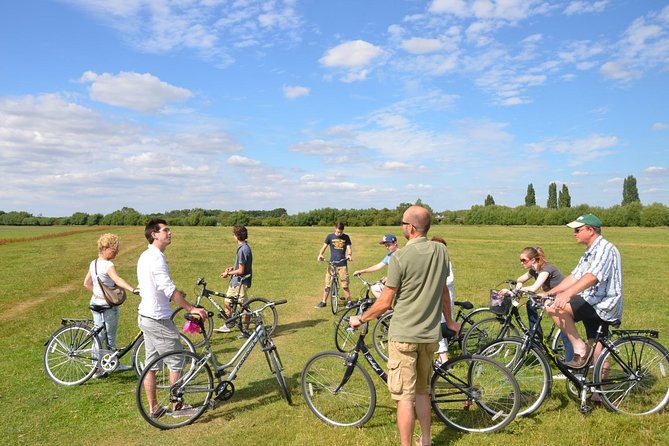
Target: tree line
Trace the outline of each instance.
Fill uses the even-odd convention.
[[[289,215],[285,209],[224,211],[220,210],[194,209],[173,210],[162,214],[143,214],[132,208],[126,207],[108,214],[77,212],[68,217],[43,217],[20,211],[0,212],[0,225],[50,226],[55,225],[144,225],[149,219],[158,217],[166,219],[172,226],[231,226],[238,224],[249,226],[332,226],[337,222],[343,222],[349,226],[398,226],[401,222],[404,211],[413,204],[423,205],[431,212],[434,224],[497,225],[563,225],[586,213],[593,213],[599,216],[605,226],[642,226],[646,227],[669,226],[669,207],[659,203],[643,206],[640,201],[635,178],[629,175],[624,181],[622,203],[610,208],[591,207],[587,205],[571,206],[571,197],[567,186],[563,185],[558,193],[556,182],[549,185],[546,208],[538,207],[533,184],[528,185],[524,206],[512,207],[496,205],[491,194],[487,195],[483,206],[475,205],[467,210],[437,212],[419,199],[414,203],[401,203],[393,209],[352,209],[322,208]]]

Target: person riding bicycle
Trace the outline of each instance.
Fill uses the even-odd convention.
[[[380,244],[384,245],[388,252],[380,262],[369,267],[361,270],[354,271],[353,275],[355,276],[379,271],[387,266],[393,253],[398,249],[397,238],[392,234],[386,234],[379,243]],[[369,289],[376,298],[380,296],[384,286],[386,278],[382,277],[379,282],[372,285]]]
[[[601,236],[601,220],[592,214],[584,214],[566,225],[574,230],[575,241],[588,247],[573,271],[558,285],[547,292],[556,296],[553,304],[547,307],[546,311],[560,328],[568,336],[574,351],[574,359],[564,364],[575,369],[583,368],[587,363],[591,353],[591,347],[581,339],[574,323],[583,320],[589,343],[593,342],[598,328],[602,322],[621,321],[623,308],[622,273],[620,253],[614,245]],[[599,355],[602,347],[599,343],[595,348],[595,358]],[[605,335],[608,335],[608,328],[605,324]]]
[[[345,224],[341,222],[337,222],[335,226],[335,232],[327,235],[317,257],[317,261],[325,260],[323,256],[328,246],[330,247],[330,262],[335,262],[335,271],[338,276],[344,291],[344,295],[347,301],[347,306],[350,302],[349,278],[347,262],[352,260],[352,246],[350,237],[344,233]],[[332,278],[330,274],[330,269],[328,267],[325,278],[325,286],[322,299],[314,308],[322,308],[326,307],[327,298],[330,290],[330,286]]]
[[[246,301],[248,296],[247,291],[252,285],[252,266],[253,258],[251,249],[247,242],[248,236],[248,232],[246,227],[242,225],[233,225],[233,235],[237,244],[236,256],[234,266],[228,267],[220,274],[221,278],[231,278],[226,295],[231,296],[237,296],[241,303]],[[231,315],[231,302],[226,297],[225,302],[225,311],[227,315]],[[232,331],[224,324],[213,331],[224,333]]]
[[[207,319],[208,313],[206,309],[196,307],[188,302],[183,291],[178,290],[170,277],[164,251],[171,243],[171,231],[164,219],[152,219],[145,226],[145,236],[149,243],[148,248],[141,254],[137,264],[137,274],[141,299],[138,309],[138,326],[143,332],[144,336],[147,364],[162,354],[172,351],[183,349],[178,330],[171,318],[172,312],[170,305],[171,300],[188,312],[196,314],[203,319]],[[155,380],[155,371],[150,371],[144,382],[152,417],[159,417],[165,414],[167,407],[158,406],[156,397]],[[170,382],[175,383],[181,374],[182,364],[178,363],[168,364],[170,371]],[[184,410],[188,409],[187,405],[179,403],[172,407],[174,411]]]
[[[521,264],[527,271],[516,280],[516,289],[536,293],[540,288],[545,292],[557,286],[565,277],[556,266],[546,261],[545,254],[542,248],[538,247],[525,247],[520,253],[519,259]],[[538,318],[537,310],[529,299],[526,305],[530,326],[534,325]],[[562,331],[560,335],[565,349],[565,360],[570,361],[573,356],[573,351],[568,338]],[[529,286],[524,286],[525,283],[534,278],[534,283]],[[537,332],[542,334],[541,326],[539,326]]]
[[[113,261],[119,252],[120,242],[119,238],[116,234],[106,233],[97,240],[98,250],[98,257],[90,263],[83,285],[92,293],[89,304],[93,316],[94,324],[98,327],[104,325],[104,330],[106,334],[101,340],[106,339],[106,348],[112,351],[116,351],[116,342],[119,317],[119,306],[110,306],[105,299],[98,280],[110,287],[117,285],[131,292],[136,290],[117,273]],[[124,371],[132,369],[131,366],[119,363],[115,371]],[[98,378],[106,376],[107,372],[100,370],[94,376]]]

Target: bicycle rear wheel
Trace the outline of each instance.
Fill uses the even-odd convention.
[[[46,345],[44,356],[44,365],[47,375],[55,382],[62,385],[80,385],[92,377],[96,370],[101,348],[100,342],[91,329],[85,326],[75,324],[64,326],[56,331]]]
[[[480,354],[491,358],[508,368],[515,376],[521,391],[521,404],[517,416],[525,416],[529,415],[538,409],[550,393],[552,386],[552,373],[550,365],[542,352],[533,344],[529,348],[525,347],[523,338],[502,338],[492,342],[482,350]]]
[[[146,355],[144,341],[144,336],[142,335],[135,346],[132,352],[132,365],[135,372],[138,377],[140,376],[145,366],[145,362]],[[195,353],[196,351],[195,347],[187,336],[183,333],[179,333],[182,347],[183,346],[184,351],[189,351]]]
[[[257,310],[270,302],[268,299],[256,297],[258,298],[253,298],[242,304],[241,309],[242,316],[240,318],[240,330],[247,335],[255,331],[256,323],[254,323],[253,318],[247,315],[253,311]],[[278,313],[274,305],[266,308],[260,313],[259,317],[261,317],[267,334],[269,336],[273,334],[278,324]]]
[[[610,351],[604,350],[597,360],[593,371],[594,381],[606,382],[600,386],[600,396],[603,403],[610,410],[630,415],[646,415],[658,412],[666,406],[669,400],[669,353],[667,349],[653,339],[637,336],[619,338],[613,343],[615,350],[622,361],[618,361]]]
[[[278,382],[279,387],[283,398],[287,401],[289,405],[292,405],[292,398],[289,390],[286,383],[285,378],[283,374],[283,366],[278,353],[276,346],[272,346],[267,350],[265,352],[267,361],[271,371],[275,376]]]
[[[339,301],[339,284],[337,279],[333,279],[331,283],[329,294],[331,306],[332,313],[336,315],[338,311]],[[337,274],[336,268],[334,274]]]
[[[518,329],[512,325],[505,329],[504,320],[498,317],[494,317],[481,320],[472,325],[464,335],[462,342],[462,346],[463,354],[470,353],[477,353],[485,346],[492,341],[507,336],[519,336]]]
[[[379,318],[373,330],[373,344],[375,349],[378,354],[384,361],[388,361],[388,347],[389,337],[388,335],[389,327],[393,312],[386,312],[381,318]]]
[[[359,427],[363,425],[372,417],[376,402],[376,392],[369,374],[357,363],[351,364],[347,355],[339,352],[330,351],[316,354],[306,363],[301,375],[301,385],[302,393],[309,408],[319,419],[328,424],[337,427]],[[350,371],[350,377],[343,383],[346,373]]]
[[[208,317],[204,322],[204,326],[205,330],[204,333],[185,333],[181,328],[179,333],[188,338],[191,343],[195,348],[199,348],[205,345],[206,339],[211,339],[213,331],[214,325],[213,317]],[[183,317],[185,310],[180,307],[175,309],[171,316],[171,319],[177,327],[183,327],[186,321],[187,320]]]
[[[138,381],[136,389],[136,399],[139,411],[143,418],[150,424],[161,429],[169,429],[181,427],[192,423],[208,408],[215,389],[212,372],[206,360],[191,352],[173,351],[160,356],[150,363],[144,370]],[[145,387],[152,385],[152,376],[155,376],[155,383],[157,407],[152,414]],[[181,369],[181,376],[172,384],[170,380],[171,369],[176,370]],[[155,414],[159,407],[159,415]]]
[[[520,406],[520,389],[514,376],[508,369],[489,358],[477,355],[465,355],[451,359],[436,369],[431,382],[432,408],[440,419],[448,426],[461,432],[488,433],[499,431],[513,421]]]
[[[358,314],[361,306],[355,306],[346,309],[336,324],[335,329],[335,345],[338,351],[346,353],[355,348],[358,337],[354,330],[350,329],[349,324],[350,317]]]

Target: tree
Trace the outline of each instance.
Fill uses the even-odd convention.
[[[491,206],[495,205],[495,202],[493,197],[491,196],[493,195],[488,194],[485,200],[484,205],[485,206]]]
[[[547,204],[547,208],[552,208],[554,209],[558,207],[557,194],[557,186],[555,182],[554,182],[550,184],[549,183],[548,195]]]
[[[563,184],[560,192],[559,193],[559,198],[558,200],[559,204],[559,208],[570,208],[571,206],[571,199],[568,188],[566,184]]]
[[[527,191],[525,199],[525,206],[536,206],[536,200],[535,191],[532,183],[530,183],[527,188]]]
[[[621,204],[624,206],[630,204],[634,202],[640,202],[637,186],[636,178],[631,175],[626,177],[623,184],[623,199]]]

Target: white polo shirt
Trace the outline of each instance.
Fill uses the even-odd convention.
[[[153,245],[149,245],[146,251],[142,253],[138,261],[137,268],[137,276],[141,299],[138,309],[139,315],[158,320],[165,319],[170,319],[172,312],[170,305],[170,299],[176,288],[169,275],[168,267],[164,253],[159,249]]]

